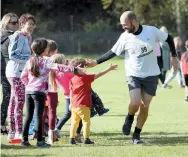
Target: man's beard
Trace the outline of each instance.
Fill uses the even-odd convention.
[[[131,29],[127,31],[130,33],[135,33],[136,29],[134,25],[132,23],[131,25]]]

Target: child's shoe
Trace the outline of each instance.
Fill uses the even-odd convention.
[[[84,140],[84,144],[93,144],[95,143],[88,138],[87,138],[85,139]]]
[[[52,145],[54,141],[54,139],[53,132],[54,134],[53,130],[49,130],[48,133],[48,138],[47,143]]]
[[[8,141],[10,139],[14,139],[15,135],[15,132],[9,132],[8,135]]]
[[[104,108],[103,112],[97,114],[100,116],[101,116],[106,113],[110,111],[109,110],[108,108]]]
[[[25,147],[30,146],[32,145],[27,141],[22,141],[21,144],[21,146],[27,146]]]
[[[37,142],[36,146],[41,147],[50,147],[51,145],[44,142],[46,141],[43,140],[41,141],[37,141]]]
[[[75,138],[70,138],[69,143],[69,144],[73,145],[76,144]]]
[[[18,133],[16,132],[14,139],[22,139],[22,133]]]
[[[1,128],[1,134],[4,134],[2,135],[7,134],[8,136],[8,128],[7,130],[5,126],[4,128]]]

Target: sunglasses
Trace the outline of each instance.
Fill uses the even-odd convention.
[[[18,23],[18,21],[11,21],[13,22],[8,22],[11,23],[13,25],[19,24]]]

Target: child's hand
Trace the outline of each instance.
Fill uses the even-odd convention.
[[[111,70],[117,70],[118,66],[117,64],[113,65],[111,64],[109,68]]]

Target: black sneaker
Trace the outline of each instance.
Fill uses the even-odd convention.
[[[145,143],[141,140],[140,139],[140,134],[136,133],[134,133],[132,138],[133,144],[140,144]]]
[[[24,147],[30,146],[32,145],[28,142],[30,141],[22,141],[21,144],[21,146],[26,146]]]
[[[83,140],[85,141],[82,143],[87,144],[93,144],[95,143],[88,138],[87,138]]]
[[[97,115],[97,113],[94,109],[94,111],[91,111],[91,115],[90,116],[91,118]]]
[[[128,116],[127,116],[124,124],[122,128],[122,131],[124,135],[129,135],[130,133],[132,124],[134,120],[128,120]]]
[[[101,116],[106,113],[110,111],[109,110],[108,108],[104,108],[103,112],[97,114],[100,116]]]
[[[70,138],[69,143],[69,144],[73,145],[76,144],[75,138]]]
[[[3,134],[8,135],[8,129],[3,130],[2,128],[1,130],[1,134],[5,135]]]
[[[37,142],[36,146],[41,147],[50,147],[51,145],[46,143],[43,139],[42,141],[37,141]]]

